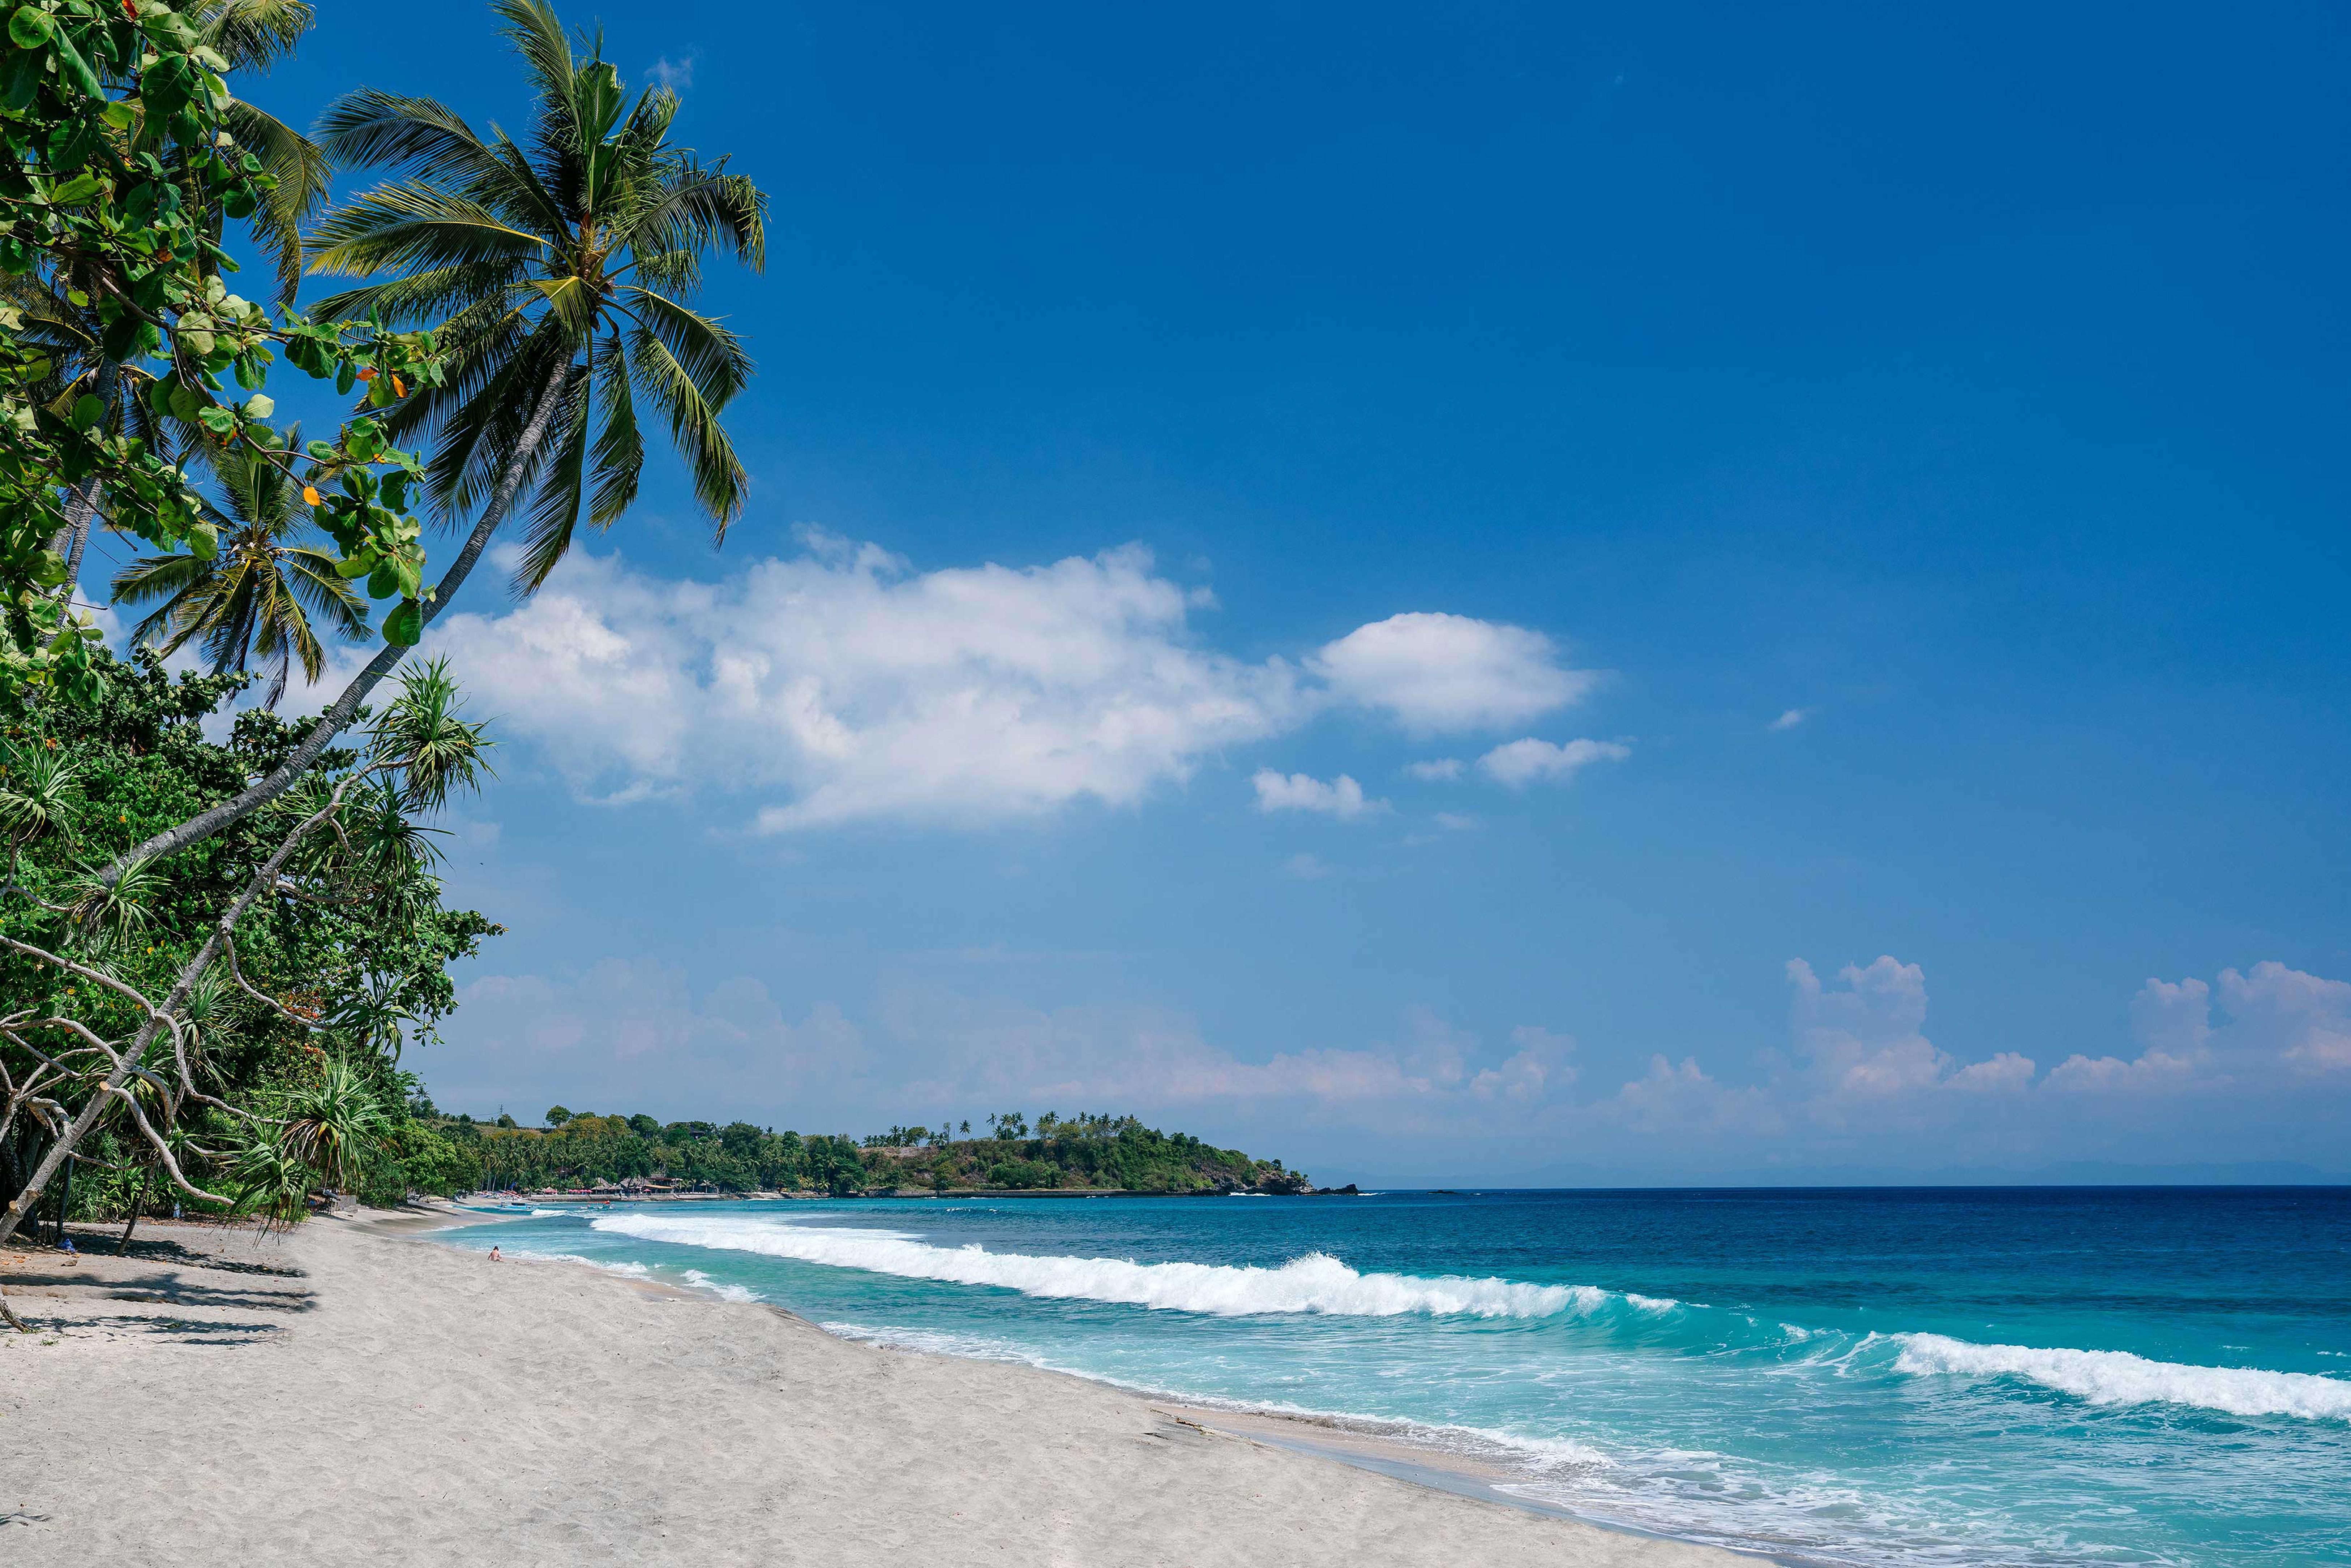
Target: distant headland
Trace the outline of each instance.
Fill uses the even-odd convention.
[[[582,1193],[636,1198],[703,1196],[873,1197],[1108,1195],[1352,1194],[1354,1187],[1318,1189],[1305,1173],[1187,1135],[1148,1127],[1133,1116],[1043,1114],[1032,1125],[1023,1112],[987,1116],[978,1137],[967,1120],[953,1127],[898,1126],[862,1138],[700,1120],[662,1122],[648,1115],[601,1115],[552,1106],[536,1127],[503,1115],[490,1121],[444,1113],[423,1099],[413,1104],[396,1168],[383,1172],[384,1186],[438,1196],[483,1189]]]

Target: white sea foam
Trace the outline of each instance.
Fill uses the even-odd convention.
[[[596,1269],[633,1278],[649,1278],[653,1271],[643,1263],[631,1261],[619,1261],[591,1258],[573,1253],[507,1247],[504,1254],[509,1258],[580,1263]]]
[[[1540,1474],[1568,1469],[1608,1469],[1617,1462],[1596,1448],[1564,1438],[1535,1436],[1456,1424],[1434,1424],[1321,1408],[1281,1400],[1237,1399],[1061,1365],[1029,1348],[1005,1339],[947,1332],[825,1321],[819,1326],[839,1337],[928,1354],[1024,1365],[1211,1409],[1287,1417],[1339,1430],[1396,1439],[1458,1455],[1516,1464]]]
[[[1087,1300],[1224,1316],[1279,1314],[1387,1316],[1414,1314],[1503,1318],[1535,1318],[1596,1312],[1629,1299],[1590,1286],[1534,1284],[1500,1279],[1361,1272],[1319,1251],[1273,1268],[1177,1262],[1141,1263],[1121,1259],[990,1252],[977,1246],[946,1248],[886,1232],[805,1226],[721,1216],[615,1215],[595,1218],[592,1228],[652,1241],[743,1251],[905,1277],[1010,1289],[1039,1297]],[[1674,1303],[1642,1297],[1635,1304],[1644,1313],[1668,1310]]]
[[[757,1293],[738,1284],[716,1280],[701,1270],[684,1270],[682,1276],[688,1284],[730,1302],[755,1303],[762,1299]]]
[[[2351,1420],[2351,1382],[2312,1374],[2208,1366],[2158,1361],[2124,1352],[1977,1344],[1930,1334],[1894,1335],[1903,1345],[1896,1370],[1915,1375],[1946,1374],[1982,1377],[2013,1376],[2103,1405],[2167,1403],[2200,1407],[2244,1417],[2287,1416],[2311,1419]]]

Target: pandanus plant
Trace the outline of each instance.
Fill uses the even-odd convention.
[[[319,302],[319,317],[437,327],[448,378],[395,402],[384,423],[395,444],[429,447],[428,494],[453,519],[496,503],[513,479],[533,497],[517,587],[535,590],[569,549],[582,515],[600,529],[616,520],[636,498],[644,458],[640,402],[662,417],[719,538],[744,504],[745,474],[719,416],[749,378],[751,363],[736,334],[692,306],[708,254],[724,248],[754,270],[763,265],[765,197],[749,181],[668,141],[679,99],[659,86],[630,98],[594,34],[574,43],[545,0],[498,0],[494,7],[535,91],[528,146],[495,127],[484,134],[434,99],[363,88],[332,105],[319,123],[321,142],[346,166],[386,168],[397,176],[331,212],[310,234],[311,272],[371,279]]]

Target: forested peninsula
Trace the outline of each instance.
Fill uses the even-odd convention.
[[[1307,1193],[1314,1190],[1305,1174],[1190,1136],[1147,1127],[1134,1116],[1040,1115],[1033,1127],[1020,1112],[990,1116],[982,1136],[973,1137],[968,1121],[956,1127],[899,1127],[863,1137],[779,1132],[744,1122],[660,1121],[648,1115],[604,1116],[551,1107],[540,1127],[444,1114],[421,1098],[414,1103],[396,1176],[414,1191],[445,1194],[477,1189],[668,1194],[779,1192],[803,1196],[911,1196],[956,1192]]]

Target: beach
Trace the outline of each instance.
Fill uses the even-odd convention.
[[[1440,1490],[1316,1453],[1312,1433],[1247,1432],[1206,1413],[1052,1373],[841,1340],[770,1307],[661,1286],[555,1259],[490,1261],[417,1235],[448,1216],[316,1219],[280,1237],[198,1225],[143,1224],[126,1258],[96,1229],[77,1232],[85,1256],[0,1249],[0,1286],[36,1334],[0,1334],[0,1553],[8,1564],[419,1563],[1017,1563],[1061,1565],[1529,1564],[1688,1568],[1755,1561],[1716,1549],[1616,1532]]]

